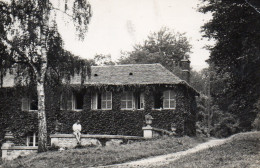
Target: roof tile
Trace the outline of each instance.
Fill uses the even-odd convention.
[[[92,66],[91,69],[91,78],[86,80],[84,84],[97,85],[121,85],[144,84],[178,84],[184,82],[160,64],[126,64],[125,65],[121,65],[99,66]],[[79,84],[81,83],[80,76],[76,76],[71,80],[71,84]],[[129,74],[132,73],[132,75]]]

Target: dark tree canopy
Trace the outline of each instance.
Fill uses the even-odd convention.
[[[160,63],[167,68],[172,71],[176,71],[175,73],[180,74],[179,70],[180,60],[184,58],[184,56],[189,57],[191,46],[187,38],[184,33],[174,32],[163,26],[158,32],[151,33],[144,42],[143,44],[138,44],[134,46],[134,51],[130,52],[123,52],[120,60],[119,58],[119,64],[131,64],[154,63]]]
[[[70,53],[63,50],[62,40],[57,28],[56,22],[57,12],[62,12],[65,16],[70,18],[76,29],[78,37],[84,39],[88,26],[91,15],[91,7],[87,0],[76,0],[68,2],[67,0],[52,1],[50,0],[13,0],[9,1],[0,1],[0,51],[1,57],[0,61],[1,79],[7,71],[12,72],[13,70],[17,79],[22,79],[19,81],[25,81],[34,82],[36,86],[38,100],[39,140],[38,151],[42,152],[47,150],[47,128],[45,109],[45,91],[46,79],[59,82],[64,78],[68,78],[76,72],[86,76],[86,69],[89,67],[86,61],[74,56]]]
[[[227,113],[233,114],[238,118],[240,130],[251,130],[251,125],[256,115],[254,109],[254,105],[260,97],[260,67],[259,69],[260,61],[260,14],[255,10],[244,0],[227,0],[223,1],[207,0],[202,0],[208,4],[199,9],[204,13],[211,12],[213,15],[213,19],[211,20],[202,27],[203,32],[205,33],[205,37],[214,39],[217,43],[210,48],[211,54],[208,63],[215,73],[212,77],[211,86],[211,94],[214,100],[213,102],[220,107],[220,109]]]

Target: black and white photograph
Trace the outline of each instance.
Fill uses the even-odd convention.
[[[0,168],[220,168],[260,168],[260,0],[0,0]]]

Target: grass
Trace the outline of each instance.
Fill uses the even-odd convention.
[[[189,148],[193,147],[200,143],[204,141],[203,139],[187,137],[176,138],[172,137],[164,137],[164,138],[152,140],[136,142],[131,144],[127,144],[118,146],[92,147],[81,149],[73,149],[62,151],[51,151],[43,153],[37,154],[32,155],[17,159],[13,161],[9,162],[5,162],[1,167],[10,168],[26,168],[40,168],[51,167],[56,168],[71,167],[89,167],[103,165],[108,165],[112,164],[125,162],[147,157],[165,154],[186,150]]]
[[[203,151],[188,155],[179,159],[172,163],[167,164],[162,167],[168,168],[188,168],[199,167],[216,168],[214,167],[231,168],[249,167],[260,168],[260,133],[259,133],[238,134],[229,142],[220,146],[213,147]],[[148,166],[151,168],[156,168],[162,166]]]

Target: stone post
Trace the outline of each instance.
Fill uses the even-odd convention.
[[[9,146],[14,146],[14,143],[11,141],[15,138],[14,137],[12,133],[9,129],[7,129],[5,135],[4,140],[5,138],[5,144],[4,142],[2,146],[6,145],[4,146],[8,147],[6,146],[11,147]]]
[[[146,138],[153,138],[153,128],[149,125],[147,126],[142,128],[143,132],[143,137]]]
[[[153,138],[153,128],[151,126],[153,118],[149,113],[146,115],[145,116],[145,122],[147,125],[147,126],[142,128],[143,132],[144,139],[145,138]]]
[[[13,146],[14,146],[14,143],[11,141],[15,138],[14,137],[12,133],[9,129],[7,129],[5,135],[4,140],[5,138],[5,143],[3,143],[1,148],[2,150],[2,158],[7,158],[8,156],[8,149]]]

